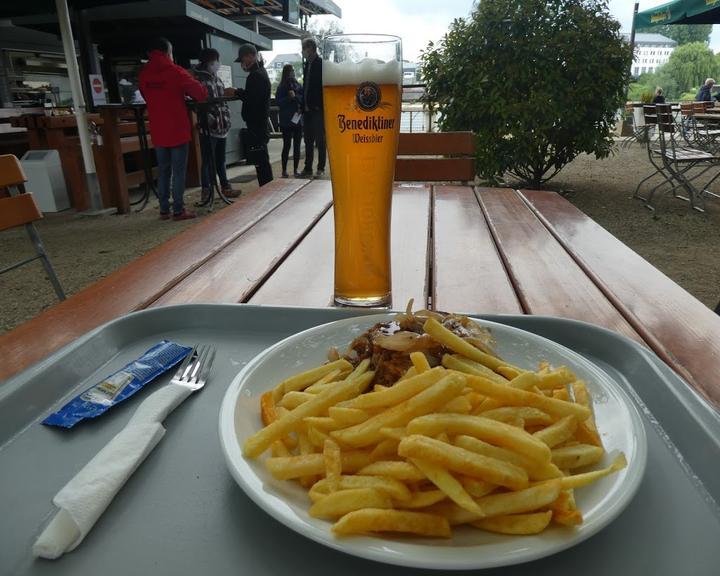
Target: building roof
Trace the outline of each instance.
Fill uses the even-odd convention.
[[[279,54],[274,57],[266,66],[270,66],[276,62],[302,62],[302,55],[298,53],[287,53],[285,54]]]
[[[635,38],[635,44],[670,44],[673,46],[677,46],[677,42],[674,40],[663,35],[655,33],[636,33]],[[623,33],[624,37],[629,40],[631,34],[627,33]]]

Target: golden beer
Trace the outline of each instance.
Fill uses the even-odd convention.
[[[333,189],[335,235],[335,302],[346,305],[371,306],[386,304],[390,301],[391,287],[390,236],[392,190],[400,120],[401,96],[399,64],[359,63],[361,64],[323,62],[324,118]]]

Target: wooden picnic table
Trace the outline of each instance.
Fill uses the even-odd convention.
[[[393,205],[392,253],[393,263],[393,308],[403,310],[411,297],[417,307],[481,314],[526,314],[559,316],[597,324],[644,344],[678,372],[704,398],[720,409],[720,317],[558,194],[551,192],[410,183],[395,185]],[[273,180],[119,270],[0,337],[0,381],[24,369],[88,331],[124,314],[152,307],[188,303],[236,303],[332,307],[333,281],[333,224],[331,183],[327,180]]]

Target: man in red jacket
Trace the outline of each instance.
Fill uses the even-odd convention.
[[[149,51],[149,61],[143,68],[139,76],[140,90],[147,104],[152,139],[156,152],[158,164],[158,189],[160,204],[160,218],[166,220],[170,218],[170,206],[169,202],[170,184],[172,176],[173,220],[183,220],[195,218],[195,214],[184,209],[184,198],[188,143],[191,139],[191,126],[184,98],[189,96],[200,102],[205,101],[208,96],[206,88],[181,67],[175,64],[172,59],[172,45],[166,38],[158,38],[152,44]]]

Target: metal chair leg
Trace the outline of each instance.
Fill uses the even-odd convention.
[[[46,252],[44,246],[36,229],[32,223],[25,224],[25,226],[29,236],[44,267],[50,281],[60,301],[67,299],[63,289]]]

